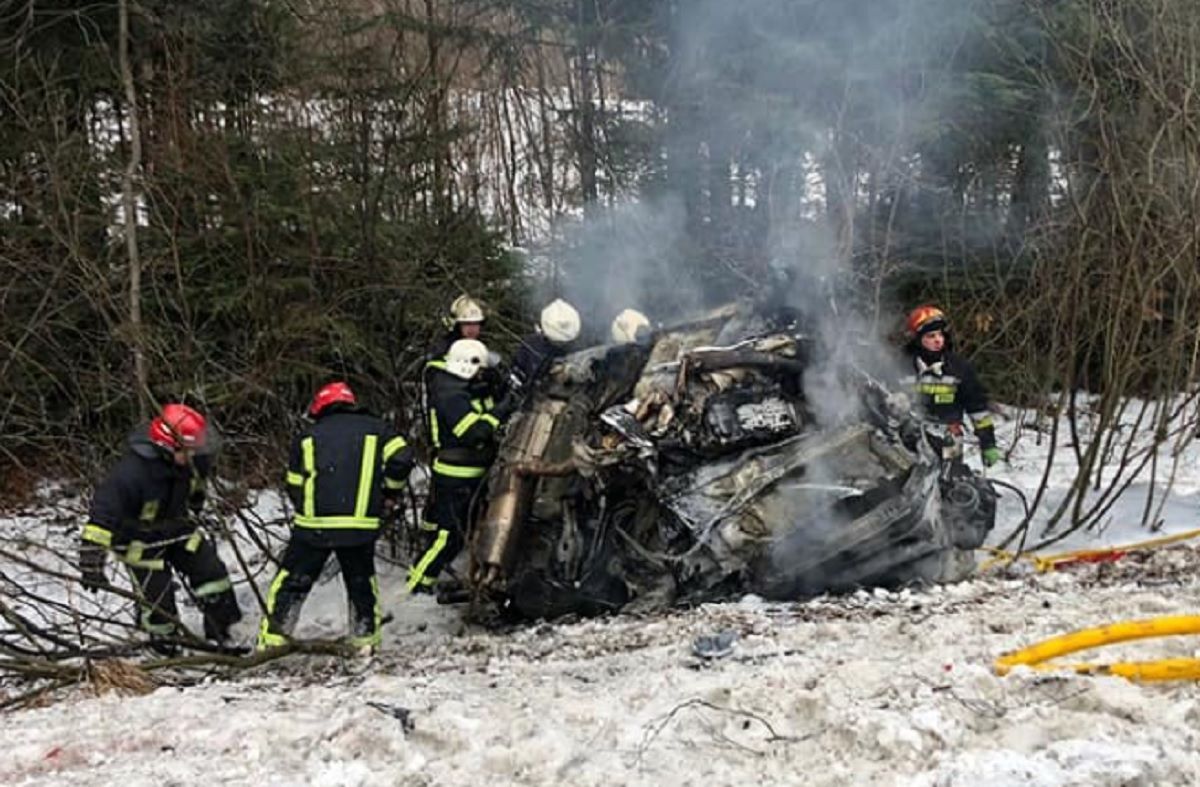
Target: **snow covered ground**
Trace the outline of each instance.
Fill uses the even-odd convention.
[[[479,783],[557,785],[661,784],[1132,785],[1200,783],[1200,688],[1192,684],[1134,685],[1123,680],[1021,670],[1001,679],[991,669],[998,654],[1058,633],[1124,619],[1195,613],[1200,599],[1199,554],[1186,545],[1041,575],[1025,569],[922,592],[867,592],[794,604],[769,604],[753,598],[643,619],[628,616],[490,632],[463,625],[457,612],[424,598],[401,600],[399,570],[389,568],[381,582],[393,622],[386,626],[384,652],[368,662],[307,655],[270,663],[234,682],[212,681],[130,697],[79,690],[50,705],[0,716],[0,784],[193,784],[450,785]],[[1200,455],[1193,447],[1181,457],[1176,491],[1162,512],[1162,533],[1199,527],[1194,504],[1200,489]],[[1136,541],[1151,535],[1136,526],[1144,501],[1134,486],[1111,512],[1104,532],[1079,534],[1061,548]],[[340,634],[345,607],[335,578],[317,590],[304,613],[301,636]],[[1195,637],[1138,642],[1088,655],[1098,661],[1200,655]],[[1028,490],[1041,477],[1045,448],[1023,436],[1010,464],[994,474]],[[732,654],[709,662],[692,654],[694,638],[725,631],[737,634]],[[70,527],[33,515],[10,524],[52,542]],[[1005,535],[1023,516],[1014,497],[1004,497],[997,534]],[[1055,458],[1050,494],[1062,494],[1070,480],[1070,460]],[[1010,446],[1014,424],[1009,421],[1000,436]],[[253,608],[248,586],[241,587],[247,610]]]

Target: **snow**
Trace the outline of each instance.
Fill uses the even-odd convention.
[[[193,686],[166,685],[144,696],[96,695],[82,687],[43,707],[7,713],[0,725],[0,784],[179,784],[332,785],[454,784],[591,785],[876,784],[921,786],[1182,784],[1200,782],[1200,688],[1190,683],[1136,685],[1121,679],[1019,670],[1000,678],[991,668],[1000,653],[1069,631],[1119,620],[1193,612],[1200,597],[1196,550],[1184,545],[1052,573],[994,572],[955,586],[895,592],[875,590],[793,604],[769,603],[755,597],[649,617],[626,616],[489,631],[464,624],[456,608],[440,607],[427,597],[401,598],[401,567],[383,565],[384,606],[396,618],[384,628],[384,649],[371,660],[299,655],[259,667],[231,681],[206,679]],[[1140,540],[1152,535],[1137,525],[1145,501],[1134,486],[1109,514],[1104,532],[1079,533],[1053,550]],[[1191,447],[1181,455],[1175,494],[1163,508],[1161,534],[1197,527],[1192,504],[1200,489],[1200,462]],[[338,577],[318,587],[303,613],[301,636],[337,636],[344,625],[345,605]],[[1194,656],[1200,648],[1194,637],[1140,641],[1086,655],[1098,661]],[[1011,464],[996,468],[995,476],[1031,490],[1041,478],[1046,447],[1020,439]],[[6,523],[44,545],[58,544],[78,523],[29,512]],[[692,654],[692,641],[725,630],[738,634],[732,654],[708,661]],[[1005,494],[996,538],[1006,535],[1023,516],[1013,496]],[[1070,485],[1070,464],[1057,455],[1047,496],[1062,495]],[[50,597],[66,597],[65,582],[22,575]],[[273,498],[262,497],[257,512],[268,521],[278,515]],[[252,563],[260,587],[271,579],[267,564]],[[74,604],[114,604],[103,596],[80,598],[71,590]],[[1011,445],[1014,420],[1001,425],[1001,443]],[[246,610],[255,609],[248,584],[238,588]],[[251,637],[257,620],[246,620],[241,635]]]

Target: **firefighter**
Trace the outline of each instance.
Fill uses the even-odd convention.
[[[421,526],[426,536],[426,548],[408,573],[407,590],[412,593],[431,593],[440,573],[461,552],[469,533],[472,502],[496,453],[499,426],[511,410],[510,399],[497,403],[488,395],[487,386],[480,387],[479,378],[487,363],[488,349],[478,340],[462,339],[451,345],[444,367],[431,370],[428,418],[433,455],[430,494]]]
[[[366,654],[380,645],[381,615],[375,569],[375,545],[385,511],[396,505],[414,461],[406,441],[381,419],[362,409],[349,385],[340,381],[327,384],[315,393],[307,412],[313,423],[299,432],[292,444],[285,483],[295,510],[292,534],[266,598],[266,614],[260,626],[258,645],[260,650],[285,644],[294,631],[304,602],[330,556],[336,554],[351,612],[349,643]]]
[[[626,308],[615,317],[610,327],[610,333],[612,341],[617,344],[649,343],[653,329],[648,317],[640,311],[630,308]]]
[[[517,395],[523,395],[542,374],[554,359],[566,354],[570,344],[578,337],[581,330],[581,319],[575,308],[562,299],[557,299],[543,308],[536,330],[523,338],[514,356],[512,367],[508,380],[508,390]]]
[[[446,356],[451,345],[459,339],[480,340],[486,316],[479,302],[465,294],[455,299],[446,318],[447,331],[431,347],[422,372],[423,410],[428,411],[430,375],[435,369],[445,369]],[[501,371],[501,358],[495,353],[489,353],[488,365],[480,374],[480,382],[486,382],[490,387],[489,393],[495,399],[501,398],[505,391],[505,376]]]
[[[203,613],[204,637],[221,644],[228,642],[231,627],[242,617],[226,566],[194,517],[203,507],[216,444],[204,416],[188,405],[167,403],[147,427],[136,430],[129,438],[127,451],[95,491],[87,522],[82,531],[79,558],[82,585],[91,592],[108,586],[104,568],[109,551],[127,566],[138,601],[138,622],[150,634],[152,646],[164,653],[174,653],[179,621],[171,569],[184,578]]]
[[[972,365],[964,358],[953,351],[947,318],[941,310],[929,304],[913,309],[906,321],[908,341],[907,349],[912,358],[915,375],[915,390],[926,414],[950,427],[952,433],[960,435],[965,416],[970,418],[980,445],[983,464],[987,468],[997,463],[1001,455],[996,443],[995,432],[987,395]]]
[[[451,305],[446,321],[447,331],[433,346],[429,354],[429,360],[444,360],[450,346],[460,338],[480,340],[485,320],[485,314],[479,302],[465,294],[456,298]]]

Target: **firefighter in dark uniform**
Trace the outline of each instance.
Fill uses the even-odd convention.
[[[464,339],[454,343],[449,350],[444,367],[431,370],[428,417],[433,457],[430,495],[421,526],[425,532],[427,545],[417,561],[409,570],[406,586],[411,593],[431,592],[439,574],[457,555],[466,543],[472,502],[496,453],[497,431],[510,409],[507,402],[496,403],[489,394],[490,385],[480,383],[479,378],[488,361],[488,350],[480,341]]]
[[[260,626],[258,645],[260,650],[285,644],[294,631],[304,602],[332,552],[337,556],[351,610],[350,645],[370,653],[380,644],[381,614],[375,568],[375,547],[383,515],[405,488],[414,457],[405,440],[381,419],[359,407],[352,389],[345,382],[333,382],[317,391],[307,411],[314,422],[298,434],[292,444],[286,478],[287,491],[295,509],[292,534],[266,598],[267,614]]]
[[[970,418],[980,445],[983,464],[988,468],[998,462],[1001,455],[996,443],[995,431],[987,394],[970,362],[953,351],[946,315],[935,306],[926,305],[914,309],[907,318],[906,327],[909,340],[907,349],[911,356],[915,375],[915,390],[925,413],[932,418],[949,426],[953,434],[960,434],[965,419]]]
[[[581,321],[577,310],[564,300],[556,299],[542,310],[537,329],[523,338],[515,354],[508,382],[508,390],[518,395],[525,395],[533,384],[556,358],[566,354],[570,344],[578,337],[581,330]]]
[[[216,550],[191,515],[198,514],[203,505],[216,441],[210,437],[206,419],[193,408],[180,404],[167,404],[148,426],[131,434],[127,452],[95,491],[87,523],[83,529],[79,560],[83,586],[91,591],[106,587],[105,564],[109,550],[128,568],[139,603],[139,623],[159,649],[169,653],[175,648],[169,640],[177,634],[178,618],[171,569],[184,577],[203,614],[205,638],[221,643],[228,639],[230,627],[242,618],[229,575]]]

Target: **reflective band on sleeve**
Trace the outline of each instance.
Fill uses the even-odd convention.
[[[113,533],[108,529],[93,523],[87,523],[84,527],[81,536],[83,541],[99,545],[109,549],[112,545]]]
[[[476,423],[483,417],[479,413],[473,412],[466,415],[453,427],[452,432],[455,437],[461,437]]]
[[[439,460],[435,460],[433,464],[433,472],[449,477],[468,479],[481,477],[486,473],[485,468],[461,466],[444,463]]]
[[[198,597],[204,597],[216,595],[232,590],[232,581],[227,577],[223,578],[204,583],[194,588],[194,594]]]
[[[439,529],[437,524],[426,520],[422,520],[418,526],[420,530],[428,532],[435,532]]]
[[[144,502],[138,517],[141,522],[153,522],[157,516],[159,508],[159,503],[156,499]]]
[[[378,436],[372,434],[365,437],[360,466],[360,475],[353,518],[358,519],[365,519],[373,488],[374,474],[376,469],[378,446]]]
[[[396,480],[385,477],[383,484],[385,489],[390,490],[402,490],[407,486],[406,481],[402,480]]]
[[[481,420],[491,425],[494,429],[498,429],[500,425],[499,419],[489,413],[485,413],[480,416]]]
[[[303,439],[301,443],[303,470],[305,474],[303,509],[302,516],[311,518],[315,515],[315,489],[316,477],[315,446],[314,439],[310,436]]]
[[[386,462],[394,455],[408,446],[404,438],[398,436],[391,439],[385,443],[382,454],[383,461]]]
[[[286,475],[286,483],[291,486],[299,486],[303,485],[305,481],[305,477],[303,474],[292,471],[289,470]]]
[[[429,423],[430,421],[431,443],[434,448],[440,448],[439,431],[439,427],[438,423],[439,417],[437,410],[435,408],[430,411]]]
[[[185,551],[192,553],[197,552],[203,541],[203,533],[199,530],[197,530],[189,537],[185,544]]]

